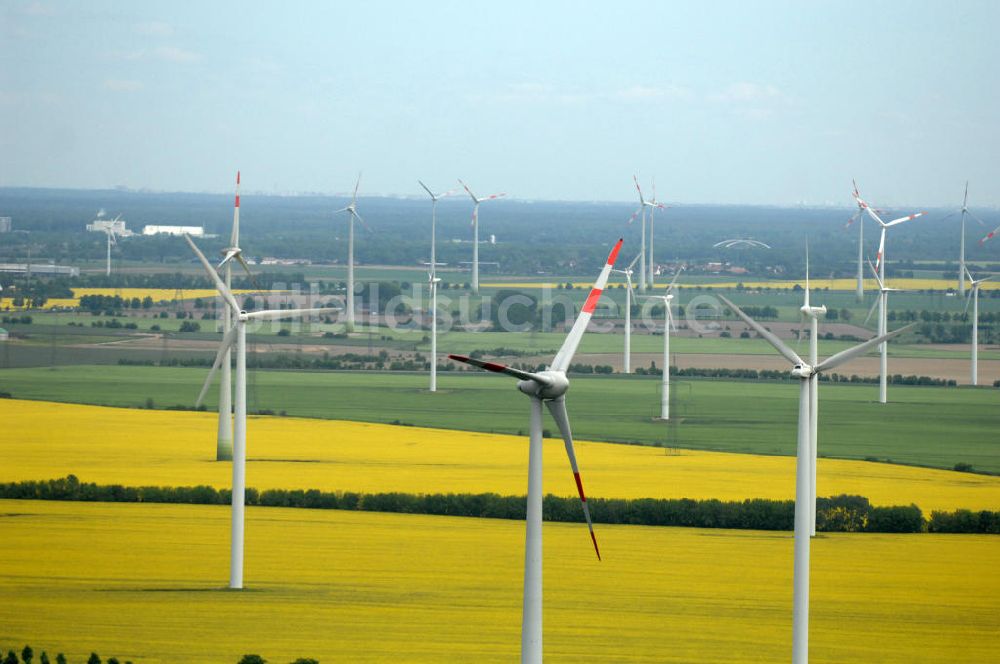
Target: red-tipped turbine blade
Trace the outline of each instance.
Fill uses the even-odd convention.
[[[588,528],[598,560],[601,560],[601,554],[597,543],[589,508],[583,487],[575,452],[574,444],[564,397],[545,402],[563,437],[566,451],[581,502],[582,507]]]
[[[467,356],[453,354],[449,354],[448,357],[453,360],[481,368],[490,372],[501,373],[515,377],[524,380],[531,380],[544,385],[552,384],[550,380],[542,376],[536,374],[515,369],[506,365],[474,359]]]

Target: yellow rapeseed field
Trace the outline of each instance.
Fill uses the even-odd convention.
[[[523,495],[526,491],[527,442],[522,437],[353,422],[255,416],[249,419],[247,484],[257,488],[308,488],[365,492],[468,493],[492,492]],[[211,412],[153,411],[0,399],[0,459],[0,481],[58,478],[72,472],[85,481],[134,485],[210,485],[221,488],[231,486],[230,464],[214,462],[217,415]],[[690,451],[666,452],[659,448],[578,441],[577,452],[588,494],[595,497],[716,498],[726,500],[750,498],[792,499],[794,495],[794,458]],[[1000,477],[856,461],[819,459],[819,495],[860,494],[878,505],[915,503],[926,512],[937,509],[1000,509]],[[544,441],[545,492],[573,497],[575,490],[561,440]]]
[[[696,288],[720,288],[731,289],[742,283],[745,288],[750,289],[770,288],[775,289],[790,289],[796,286],[804,287],[804,280],[748,281],[733,280],[731,281],[697,284],[678,283],[678,287],[683,289]],[[889,285],[906,290],[944,290],[957,287],[956,280],[913,278],[891,278]],[[835,291],[854,291],[856,287],[856,279],[811,279],[810,284],[812,289],[827,289]],[[520,282],[481,283],[482,288],[510,288],[527,289],[554,288],[564,283]],[[987,282],[982,285],[982,290],[1000,289],[1000,282]],[[864,282],[866,290],[877,290],[877,284],[874,279],[868,279]],[[577,289],[589,289],[593,284],[585,281],[572,284]]]
[[[258,653],[277,664],[313,656],[323,662],[509,662],[517,660],[520,624],[523,523],[511,521],[250,507],[247,514],[246,591],[227,591],[229,510],[225,507],[0,501],[0,648],[20,650],[24,643],[83,662],[91,651],[144,664],[179,662],[234,664],[245,653]],[[596,562],[583,525],[545,524],[545,654],[547,663],[740,663],[788,661],[790,655],[792,539],[788,533],[609,526],[598,528],[605,560]],[[996,662],[1000,588],[1000,551],[995,536],[838,534],[819,536],[812,545],[811,660],[814,664]]]
[[[90,295],[119,296],[126,299],[151,297],[154,302],[171,302],[176,299],[177,291],[173,289],[141,288],[73,288],[73,298],[53,298],[48,300],[43,308],[48,309],[57,308],[71,308],[79,306],[80,297]],[[213,289],[186,289],[181,291],[183,299],[208,298],[215,298],[218,292]],[[236,290],[235,293],[241,294],[259,292],[248,290]]]

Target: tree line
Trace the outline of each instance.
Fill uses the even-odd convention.
[[[524,520],[526,513],[526,497],[491,493],[473,494],[412,494],[399,492],[367,493],[336,491],[272,489],[262,491],[246,488],[246,504],[252,506],[342,510]],[[639,499],[593,498],[588,501],[593,520],[598,523],[638,525],[790,531],[794,525],[794,500],[748,499],[735,501],[643,498]],[[912,533],[923,532],[1000,534],[1000,512],[958,510],[954,512],[933,512],[928,520],[916,505],[900,506],[874,506],[863,496],[842,495],[817,499],[817,529],[826,532],[859,532]],[[0,498],[7,499],[224,505],[231,503],[231,490],[202,485],[181,487],[104,485],[82,482],[74,474],[60,479],[0,483]],[[582,522],[583,518],[578,499],[551,495],[543,499],[543,519],[556,522]]]

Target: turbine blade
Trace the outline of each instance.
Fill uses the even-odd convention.
[[[963,200],[963,209],[967,208],[968,188],[968,181],[966,181],[965,186],[965,188]]]
[[[323,308],[294,309],[282,310],[268,310],[249,312],[244,314],[248,319],[265,320],[281,320],[287,318],[300,318],[312,315],[317,315],[341,311],[342,309],[338,307],[327,307]]]
[[[195,408],[200,407],[216,372],[221,366],[225,354],[232,346],[235,343],[237,332],[235,323],[224,335],[218,351],[212,366],[206,378],[200,393],[195,403]]]
[[[881,295],[880,293],[875,299],[864,321],[863,325],[867,325],[870,319],[874,313],[880,301]]]
[[[635,211],[630,217],[627,224],[631,225],[634,220],[638,217],[643,208],[641,207]]]
[[[684,269],[684,266],[680,266],[672,279],[666,289],[668,293],[673,289],[681,273]]]
[[[898,218],[891,221],[883,224],[885,228],[888,227],[903,223],[922,216],[926,213],[924,212],[919,212],[907,216]]]
[[[238,249],[228,249],[222,261],[218,265],[216,269],[220,269],[226,265],[229,261],[235,257],[240,253]]]
[[[239,247],[239,224],[240,202],[240,171],[237,171],[234,209],[234,215],[230,246],[235,247]]]
[[[371,227],[365,221],[356,211],[352,211],[352,214],[356,220],[360,222],[363,227],[370,233],[374,233]]]
[[[361,172],[359,172],[352,198],[352,205],[356,204],[358,190],[360,185],[361,176]]]
[[[204,255],[193,242],[189,235],[185,234],[184,238],[197,256],[217,289],[236,315],[240,313],[240,308],[235,298],[230,291],[222,281],[217,272],[212,267]]]
[[[473,200],[477,205],[479,201],[468,186],[459,178],[458,180],[462,186],[469,195],[472,200]]]
[[[719,298],[731,309],[736,313],[738,317],[753,328],[760,336],[766,340],[784,357],[794,364],[805,364],[801,357],[790,348],[776,336],[746,314],[737,306],[725,297],[720,295]]]
[[[512,368],[506,365],[479,360],[465,356],[453,354],[448,354],[449,359],[468,364],[492,372],[506,374],[524,380],[530,380],[545,386],[551,385],[552,381],[541,375]]]
[[[496,194],[492,194],[488,196],[481,200],[492,200],[504,197],[506,196],[506,193],[498,193]]]
[[[641,206],[645,207],[646,202],[641,191],[641,187],[640,186],[636,175],[633,175],[634,182],[638,193]]]
[[[635,265],[639,260],[642,256],[641,252],[640,254],[637,254],[635,258],[629,263],[626,269],[627,270],[631,271]]]
[[[884,248],[886,233],[884,224],[881,230],[879,247],[878,252],[876,257],[875,266],[876,269],[881,269],[882,267],[881,263],[884,255]]]
[[[852,215],[849,219],[844,228],[849,228],[852,224],[860,218],[862,214],[862,212],[860,209]]]
[[[979,241],[979,244],[982,245],[986,242],[994,237],[1000,230],[1000,226],[991,231],[984,237]]]
[[[984,227],[986,226],[984,221],[979,218],[979,217],[968,211],[965,213],[976,221],[982,226]]]
[[[972,284],[973,287],[968,290],[965,296],[965,305],[963,311],[963,315],[967,315],[969,307],[972,301],[973,293],[976,288],[976,284]]]
[[[556,371],[566,371],[575,353],[600,298],[602,292],[605,288],[611,271],[623,242],[623,238],[620,238],[610,252],[607,261],[578,316],[564,342],[554,359],[551,368]]]
[[[878,284],[880,290],[884,290],[885,288],[884,284],[878,271],[875,265],[868,258],[867,262]]]
[[[587,501],[583,487],[575,453],[574,445],[564,397],[553,400],[544,401],[562,434],[566,451],[582,505],[583,511],[598,560],[602,560],[594,531]]]
[[[915,322],[911,324],[857,345],[834,355],[821,362],[814,368],[817,373],[834,368],[848,361],[866,353],[875,347],[888,340],[899,335],[915,326]]]
[[[250,280],[254,287],[258,292],[263,290],[260,286],[255,277],[251,271],[248,265],[241,252],[236,255],[237,260],[243,268]]]
[[[418,182],[422,188],[424,188],[427,193],[429,194],[432,199],[436,199],[436,197],[434,194],[422,181],[418,180]]]

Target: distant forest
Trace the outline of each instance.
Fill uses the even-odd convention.
[[[804,270],[804,247],[808,237],[811,246],[814,277],[850,277],[856,273],[857,225],[844,229],[853,208],[784,208],[753,206],[682,206],[658,211],[654,238],[658,263],[680,259],[699,263],[728,262],[748,268],[750,275],[800,277]],[[215,251],[227,244],[232,218],[232,195],[0,188],[0,216],[12,216],[15,233],[0,235],[0,261],[46,260],[67,264],[104,258],[105,236],[83,230],[101,208],[112,218],[118,213],[137,234],[147,224],[194,225],[220,237],[199,241],[205,250]],[[637,255],[640,241],[639,222],[627,223],[636,205],[630,202],[609,203],[500,200],[485,202],[480,209],[481,261],[500,264],[482,268],[485,280],[492,273],[526,275],[589,275],[602,264],[610,244],[621,235],[627,240],[620,263]],[[346,216],[333,213],[348,202],[345,198],[322,196],[269,196],[244,193],[241,211],[242,244],[246,256],[308,259],[319,264],[346,261]],[[423,198],[363,198],[357,205],[369,228],[356,227],[356,259],[359,264],[415,266],[429,259],[430,200]],[[950,210],[931,210],[926,216],[892,230],[887,258],[901,270],[915,268],[911,261],[958,261],[958,216],[943,220]],[[438,260],[454,266],[471,259],[471,202],[464,194],[443,200],[438,206]],[[125,237],[115,251],[115,259],[165,263],[190,262],[190,252],[178,237]],[[977,240],[1000,221],[1000,211],[977,210],[990,229],[968,222],[967,253],[972,263],[1000,263],[1000,241],[980,247]],[[750,238],[770,244],[772,249],[714,248],[714,243],[733,238]],[[866,254],[874,257],[878,236],[874,222],[868,221],[865,228]],[[938,266],[939,270],[956,271],[957,265]],[[495,234],[496,245],[487,242]]]

